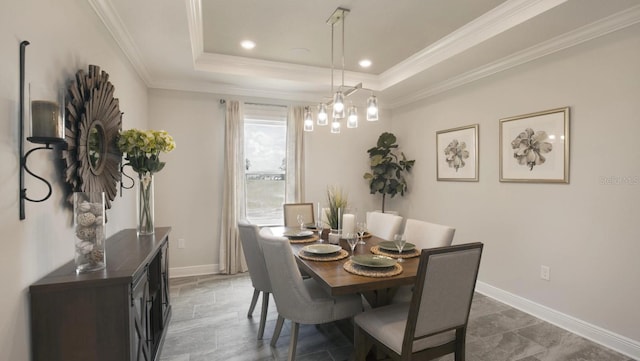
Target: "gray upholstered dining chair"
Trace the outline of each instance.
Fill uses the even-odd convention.
[[[303,222],[306,224],[314,224],[315,220],[314,215],[314,208],[313,203],[286,203],[283,205],[284,217],[284,227],[299,227],[299,224],[297,220],[297,215],[303,215]]]
[[[407,242],[415,244],[418,249],[432,248],[450,246],[453,240],[455,232],[455,228],[449,226],[432,223],[414,219],[407,219],[405,224],[404,233]],[[402,286],[397,289],[393,298],[393,303],[410,302],[412,295],[413,286]]]
[[[257,226],[241,219],[238,223],[239,233],[245,258],[249,269],[250,276],[254,290],[247,317],[252,317],[260,292],[262,292],[262,308],[259,328],[257,337],[260,341],[263,337],[268,308],[269,296],[272,291],[262,250],[258,241],[259,234],[259,230]]]
[[[431,360],[453,352],[457,361],[465,361],[465,342],[468,318],[476,282],[483,247],[482,243],[465,244],[422,250],[417,275],[417,283],[410,303],[396,304],[373,309],[360,314],[354,318],[355,324],[354,342],[356,349],[356,361],[364,361],[371,345],[395,360],[409,360],[414,359]]]
[[[270,346],[275,346],[286,318],[291,321],[291,336],[288,355],[288,360],[293,361],[295,357],[297,340],[299,328],[299,324],[320,324],[353,317],[362,311],[361,296],[357,294],[338,296],[329,296],[314,279],[303,279],[299,271],[288,239],[272,235],[268,230],[264,229],[260,231],[260,242],[263,250],[274,297],[278,311],[278,318]]]
[[[377,237],[387,240],[393,240],[394,235],[400,233],[403,218],[400,216],[388,213],[374,212],[367,212],[366,215],[367,228],[368,232]]]

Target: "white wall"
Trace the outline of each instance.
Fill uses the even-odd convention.
[[[221,95],[161,90],[151,90],[149,96],[149,110],[150,128],[167,130],[174,138],[177,144],[176,150],[161,157],[167,163],[166,168],[155,176],[156,192],[156,224],[173,226],[170,245],[170,265],[173,277],[181,275],[218,272],[219,245],[224,169],[224,127],[225,107],[219,103]],[[358,129],[344,129],[340,135],[330,134],[328,127],[316,127],[314,132],[304,134],[306,158],[306,177],[305,201],[326,203],[326,190],[328,185],[340,185],[349,197],[350,203],[360,214],[380,207],[380,197],[369,195],[367,182],[361,177],[368,168],[368,155],[365,150],[375,145],[379,134],[390,128],[389,112],[382,112],[379,122],[361,122]],[[239,99],[261,103],[286,104],[278,100],[258,99]],[[177,248],[177,239],[184,239],[186,247],[182,250]]]
[[[635,341],[640,341],[640,269],[637,264],[640,253],[640,151],[637,144],[640,131],[640,25],[620,31],[413,105],[394,110],[393,128],[407,152],[417,158],[411,194],[402,201],[401,211],[405,216],[452,225],[457,228],[454,244],[481,240],[485,247],[479,280],[485,283]],[[531,184],[499,183],[499,119],[564,106],[571,107],[570,184]],[[435,131],[479,123],[480,180],[476,183],[435,181]],[[600,182],[606,177],[631,177],[633,184],[604,185]],[[551,281],[542,281],[539,276],[541,264],[551,267]]]
[[[55,166],[61,155],[52,151],[37,151],[29,157],[29,168],[53,183],[53,196],[44,203],[26,203],[26,220],[19,221],[19,192],[18,117],[19,93],[19,44],[23,39],[32,42],[26,49],[26,81],[49,87],[53,95],[57,87],[63,86],[81,69],[87,70],[89,64],[97,65],[110,74],[110,81],[115,85],[115,95],[120,101],[120,109],[124,112],[123,127],[145,127],[147,114],[147,90],[86,1],[74,0],[0,1],[0,120],[0,223],[2,238],[2,250],[0,254],[0,343],[0,361],[30,360],[29,341],[28,286],[57,267],[73,258],[72,214],[70,208],[66,207],[62,187],[63,179],[62,168]],[[108,214],[107,230],[109,235],[121,229],[135,227],[135,197],[131,191],[123,198],[117,198]],[[38,198],[46,194],[46,188],[26,173],[26,186],[29,197]],[[25,149],[31,149],[33,145],[25,141]]]

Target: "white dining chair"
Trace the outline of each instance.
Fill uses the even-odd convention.
[[[393,240],[393,236],[401,231],[401,227],[403,218],[397,215],[387,213],[375,212],[366,212],[367,231],[371,234],[385,240]]]
[[[252,317],[259,295],[262,291],[262,307],[259,328],[257,338],[259,340],[263,338],[264,330],[265,326],[269,300],[269,296],[271,292],[271,284],[267,272],[266,265],[264,259],[263,253],[258,241],[259,234],[259,230],[257,226],[245,220],[238,221],[239,234],[244,254],[248,267],[251,280],[254,290],[247,317]]]
[[[427,248],[442,247],[451,245],[455,234],[455,228],[448,226],[428,222],[414,219],[407,219],[405,225],[404,234],[407,241],[416,245],[416,248],[422,249]]]
[[[440,247],[451,246],[455,232],[455,228],[448,226],[428,222],[414,219],[407,219],[405,224],[404,233],[407,242],[415,244],[417,249],[426,249]],[[399,287],[392,299],[392,303],[398,303],[409,302],[412,296],[413,289],[413,285],[409,285]]]
[[[356,350],[355,361],[364,361],[372,345],[376,345],[376,350],[385,354],[393,360],[433,360],[453,352],[455,361],[465,361],[465,343],[468,320],[483,247],[481,242],[459,245],[427,249],[421,252],[415,291],[410,302],[371,309],[354,317],[355,326],[354,341]]]
[[[275,236],[265,229],[260,231],[260,243],[263,251],[274,298],[278,311],[278,319],[270,345],[275,346],[286,318],[291,321],[291,335],[288,356],[289,361],[294,361],[299,328],[299,324],[320,324],[353,317],[362,311],[362,303],[360,294],[354,294],[339,296],[331,296],[323,290],[319,284],[313,279],[303,279],[298,269],[291,247],[287,238]]]

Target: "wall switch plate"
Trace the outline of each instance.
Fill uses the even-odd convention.
[[[543,265],[541,265],[540,270],[540,278],[547,281],[550,281],[550,267]]]
[[[180,249],[184,249],[185,247],[185,239],[178,239],[178,248]]]

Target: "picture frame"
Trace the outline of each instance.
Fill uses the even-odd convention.
[[[473,124],[471,125],[437,131],[436,134],[436,165],[437,181],[458,181],[477,182],[479,179],[479,147],[478,142],[479,124]]]
[[[570,139],[570,107],[562,107],[543,111],[501,119],[499,135],[500,143],[500,182],[558,183],[569,183]]]

